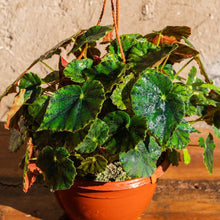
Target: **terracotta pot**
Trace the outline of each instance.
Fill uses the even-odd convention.
[[[157,169],[154,175],[150,178],[139,178],[125,181],[115,182],[109,182],[105,183],[89,181],[84,180],[76,179],[73,186],[70,189],[57,191],[55,193],[58,200],[65,211],[69,217],[73,220],[133,220],[137,219],[146,208],[150,202],[156,188],[157,182],[156,180],[162,175],[169,166],[169,162],[166,159]]]

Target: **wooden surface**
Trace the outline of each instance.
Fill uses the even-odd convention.
[[[187,166],[181,163],[179,167],[170,167],[166,173],[158,182],[158,186],[153,198],[149,206],[145,211],[137,220],[183,220],[220,220],[220,141],[218,138],[214,156],[215,161],[213,175],[209,175],[205,167],[202,162],[202,156],[203,150],[197,147],[190,147],[189,151],[192,157],[191,164]],[[9,132],[3,129],[3,124],[0,122],[0,220],[24,220],[28,219],[35,220],[65,220],[69,219],[64,214],[62,210],[57,203],[53,195],[45,186],[35,184],[27,194],[22,192],[22,173],[17,164],[21,160],[24,149],[17,153],[9,153],[8,148]],[[198,134],[192,135],[192,145],[197,144]],[[207,128],[202,130],[204,137],[210,132]]]

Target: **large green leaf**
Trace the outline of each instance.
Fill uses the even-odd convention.
[[[150,130],[158,139],[164,147],[170,138],[177,127],[181,122],[184,116],[184,104],[181,98],[176,94],[172,90],[173,86],[172,82],[168,77],[161,73],[156,72],[152,73],[145,74],[140,78],[134,86],[132,92],[132,97],[134,112],[138,115],[142,115],[146,117],[148,121],[148,126]]]
[[[210,132],[207,138],[206,137],[206,142],[203,137],[200,137],[199,140],[199,144],[204,150],[203,156],[204,164],[205,164],[207,168],[209,173],[211,174],[213,171],[213,153],[215,148],[215,144],[213,140],[213,137],[211,133]]]
[[[35,120],[37,122],[40,124],[41,123],[45,113],[47,107],[49,103],[50,97],[46,95],[43,95],[41,96],[37,99],[30,105],[28,107],[28,111],[29,113]]]
[[[90,174],[96,174],[100,173],[104,171],[107,165],[107,161],[108,162],[103,156],[99,155],[94,155],[96,156],[88,157],[82,161],[80,166],[77,168],[83,170],[85,173]]]
[[[93,64],[93,60],[89,59],[83,59],[81,60],[74,60],[67,65],[64,70],[64,75],[67,77],[72,78],[70,79],[74,82],[80,83],[85,82],[85,77],[82,71],[87,68],[91,68],[92,64]]]
[[[198,131],[194,128],[188,123],[187,123],[184,119],[180,125],[179,124],[172,136],[168,143],[168,147],[170,148],[179,149],[184,149],[190,142],[190,133],[195,132],[197,132]]]
[[[108,127],[106,124],[106,123],[99,119],[96,119],[92,125],[91,125],[90,129],[83,142],[78,145],[75,149],[81,153],[89,153],[93,152],[96,149],[98,145],[102,145],[106,139],[108,135],[108,131],[109,131]]]
[[[42,82],[40,77],[36,74],[31,72],[25,74],[23,74],[25,75],[21,78],[19,86],[20,89],[25,89],[26,91],[25,90],[24,100],[27,101],[31,96],[31,99],[33,99],[40,94],[41,94],[42,90],[41,86],[40,88],[41,82]]]
[[[88,79],[97,80],[98,80],[104,85],[105,91],[109,91],[111,90],[113,85],[120,81],[121,77],[124,73],[125,68],[125,64],[123,62],[119,61],[117,56],[116,55],[108,54],[103,57],[102,62],[90,69],[85,70],[85,74],[90,78]]]
[[[49,186],[51,190],[62,190],[70,188],[73,185],[74,179],[76,175],[76,170],[74,166],[73,161],[69,159],[69,155],[67,150],[64,148],[57,148],[55,151],[52,147],[48,146],[47,145],[40,153],[38,157],[37,164],[37,165],[43,172],[45,179]]]
[[[143,41],[145,42],[140,42],[136,44],[136,45],[132,47],[128,56],[128,60],[127,60],[130,64],[131,70],[137,73],[141,72],[150,67],[152,67],[161,63],[166,56],[174,50],[176,49],[176,45],[170,46],[165,45],[165,46],[158,48],[153,44],[147,41]]]
[[[47,130],[47,129],[60,131],[65,130],[73,132],[82,128],[86,126],[90,121],[95,119],[100,110],[102,104],[104,100],[104,93],[103,88],[100,82],[96,81],[90,81],[92,82],[87,82],[81,87],[77,85],[69,85],[60,89],[52,96],[44,118],[39,130]]]
[[[89,29],[83,34],[77,38],[76,42],[71,52],[75,52],[76,51],[85,44],[88,43],[96,42],[97,41],[106,35],[106,33],[112,30],[113,28],[113,26],[111,25],[107,26],[94,26]]]
[[[143,142],[140,142],[135,148],[130,150],[126,153],[125,152],[121,153],[120,154],[120,161],[122,164],[123,168],[127,173],[130,177],[135,178],[144,177],[148,177],[152,175],[155,171],[156,169],[157,157],[155,157],[155,152],[152,152],[148,150]],[[148,149],[155,150],[153,149],[155,148],[151,147]],[[157,144],[154,141],[153,145]],[[151,145],[151,143],[148,144]]]
[[[141,116],[133,116],[130,120],[130,116],[126,113],[122,111],[118,111],[110,113],[104,118],[104,120],[107,124],[109,127],[109,133],[110,137],[109,137],[104,145],[108,151],[112,152],[113,153],[127,151],[130,149],[135,147],[140,141],[144,140],[146,134],[147,126],[147,122],[145,117]]]

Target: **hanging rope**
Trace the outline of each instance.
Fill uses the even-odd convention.
[[[115,28],[116,37],[119,45],[119,47],[121,54],[123,62],[126,63],[126,61],[122,47],[118,31],[118,27],[116,18],[115,13],[114,6],[114,2],[115,1],[111,0],[112,14],[114,24]],[[117,9],[117,13],[119,14],[119,0],[117,0],[116,5]],[[118,19],[119,17],[117,14]]]
[[[97,25],[100,25],[101,21],[105,11],[106,5],[107,0],[104,0],[104,1],[101,13],[99,19],[97,23]]]
[[[115,30],[116,36],[117,42],[118,40],[119,47],[121,54],[123,62],[126,63],[126,61],[122,47],[120,39],[118,30],[119,28],[119,0],[116,0],[116,16],[115,13],[114,4],[114,0],[111,0],[112,16]],[[106,5],[107,0],[104,0],[102,10],[100,16],[98,20],[97,25],[100,25],[102,19],[105,11]],[[81,59],[85,53],[88,48],[88,43],[87,43],[78,58],[79,59]]]

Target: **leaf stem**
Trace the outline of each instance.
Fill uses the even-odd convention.
[[[161,72],[164,68],[164,67],[166,64],[170,56],[170,54],[168,54],[165,60],[162,65],[161,69],[160,70]]]
[[[186,67],[187,66],[196,58],[194,57],[190,59],[179,71],[175,74],[174,78],[176,78]]]
[[[54,69],[42,60],[39,61],[52,71],[56,71]]]
[[[160,44],[160,42],[162,35],[162,33],[160,31],[158,39],[156,47],[157,45],[157,48]]]

